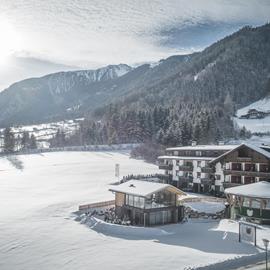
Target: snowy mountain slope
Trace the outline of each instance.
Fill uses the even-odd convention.
[[[110,65],[106,67],[95,70],[86,70],[62,72],[47,75],[43,77],[27,79],[16,83],[0,93],[0,123],[4,125],[11,125],[25,123],[29,124],[46,121],[51,122],[59,120],[75,118],[82,115],[80,109],[86,99],[88,102],[85,107],[90,108],[97,106],[109,98],[108,96],[112,90],[115,80],[122,77],[132,70],[130,66],[123,64],[118,65]],[[101,93],[107,90],[107,95]]]
[[[147,64],[134,68],[124,64],[116,65],[112,65],[96,70],[85,70],[55,73],[39,78],[28,79],[14,84],[0,94],[0,126],[22,124],[29,124],[47,122],[53,122],[65,119],[69,119],[83,117],[85,113],[88,113],[113,101],[118,99],[131,92],[136,92],[147,85],[153,85],[160,81],[165,79],[178,72],[183,63],[185,63],[193,56],[173,56],[161,61],[160,65],[153,67]]]
[[[259,111],[267,112],[270,111],[270,97],[266,97],[264,98],[259,100],[247,106],[240,109],[236,112],[236,117],[234,117],[234,121],[236,125],[240,128],[246,127],[245,128],[253,133],[258,133],[256,132],[263,133],[270,132],[270,116],[266,116],[265,118],[257,119],[240,119],[239,117],[243,115],[247,114],[250,109],[255,109]]]

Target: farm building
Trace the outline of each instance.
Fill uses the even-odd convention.
[[[118,185],[112,186],[109,190],[115,193],[115,208],[116,214],[119,218],[130,220],[133,225],[145,226],[162,225],[160,224],[176,223],[183,218],[183,207],[178,205],[178,196],[185,196],[185,193],[171,185],[139,180],[131,180]]]
[[[230,214],[232,219],[236,219],[243,218],[250,222],[258,223],[263,224],[270,224],[270,182],[264,181],[225,189],[225,193],[228,201],[230,205]]]

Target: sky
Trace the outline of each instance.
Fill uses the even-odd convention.
[[[110,64],[126,63],[133,65],[146,62],[153,62],[174,54],[182,54],[200,50],[220,38],[238,29],[244,25],[259,25],[270,21],[270,0],[152,0],[45,0],[0,0],[0,66],[7,63],[10,55],[19,57],[34,58],[65,65],[87,68],[94,68]]]

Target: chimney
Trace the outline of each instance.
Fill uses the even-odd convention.
[[[197,142],[196,141],[192,141],[191,145],[194,146],[198,145],[197,144]]]

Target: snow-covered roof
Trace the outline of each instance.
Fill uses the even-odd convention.
[[[201,160],[210,161],[214,158],[212,157],[205,157],[191,156],[193,157],[187,156],[159,156],[158,159],[166,159],[181,160]]]
[[[194,146],[189,146],[177,147],[167,148],[166,150],[193,150],[197,151],[206,150],[206,151],[208,150],[212,151],[210,150],[226,150],[224,151],[233,149],[239,145],[196,145]]]
[[[270,182],[262,181],[260,182],[254,183],[240,186],[228,188],[223,191],[227,194],[229,194],[243,196],[249,197],[256,198],[270,199]]]
[[[112,185],[109,189],[109,191],[117,192],[134,195],[144,197],[146,197],[152,194],[166,189],[171,192],[180,195],[184,195],[186,194],[182,191],[171,185],[167,184],[157,183],[148,181],[136,180],[130,180],[128,181],[118,185]]]
[[[239,145],[233,149],[232,149],[229,151],[212,160],[211,163],[215,163],[216,162],[224,157],[237,149],[239,149],[241,147],[245,146],[263,155],[267,158],[270,159],[270,152],[267,151],[259,147],[252,144],[248,144],[244,143],[240,145]]]

